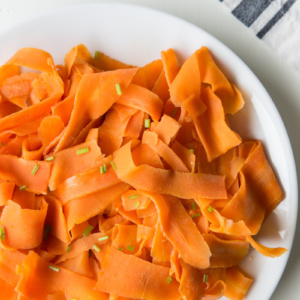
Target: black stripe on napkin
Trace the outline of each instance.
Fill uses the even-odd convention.
[[[257,33],[257,37],[262,38],[263,38],[266,33],[281,19],[290,8],[296,1],[297,0],[288,0],[282,7],[266,25]]]
[[[265,9],[270,5],[273,0],[260,0],[256,1],[250,0],[243,0],[232,12],[232,14],[248,27],[250,27]]]

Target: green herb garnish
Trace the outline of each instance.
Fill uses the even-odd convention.
[[[93,244],[93,247],[95,251],[99,253],[101,250],[99,246],[95,244]]]
[[[200,216],[202,214],[199,213],[197,214],[191,215],[192,218],[195,218]]]
[[[175,108],[171,114],[170,116],[173,118],[175,115],[178,109],[179,108]]]
[[[167,279],[167,284],[170,284],[173,280],[171,276],[168,276]]]
[[[116,167],[113,161],[110,162],[110,163],[113,169],[116,170]]]
[[[132,251],[134,251],[134,247],[132,246],[127,246],[127,250],[130,251],[134,252]]]
[[[49,234],[51,231],[51,226],[49,224],[45,224],[43,234],[43,239],[44,241],[48,239],[47,238]]]
[[[52,265],[49,265],[49,269],[50,269],[56,272],[59,272],[60,269],[56,266]]]
[[[3,226],[0,226],[0,241],[6,240],[5,239],[5,230]]]
[[[77,155],[81,155],[89,152],[89,147],[85,147],[83,148],[77,149],[76,151]]]
[[[40,165],[36,164],[31,173],[31,175],[35,175],[39,168],[39,166]]]
[[[104,236],[97,239],[100,241],[103,241],[108,239],[108,236]]]
[[[214,210],[215,209],[211,206],[210,206],[207,208],[208,212],[213,212]]]
[[[89,225],[88,225],[86,229],[84,230],[82,234],[83,234],[84,238],[85,237],[90,234],[90,233],[93,229],[93,226]]]
[[[116,90],[118,95],[122,95],[122,92],[121,88],[120,83],[116,83],[115,88],[116,86]]]
[[[128,199],[135,199],[140,197],[139,194],[134,195],[130,196],[129,195]]]
[[[150,128],[150,119],[145,119],[144,124],[145,129],[146,128]]]

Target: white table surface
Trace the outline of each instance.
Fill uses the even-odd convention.
[[[300,126],[300,74],[293,70],[267,47],[264,43],[256,38],[249,29],[245,27],[238,21],[216,0],[120,0],[117,2],[137,4],[153,8],[175,15],[192,23],[200,27],[213,35],[220,40],[235,52],[252,70],[260,80],[267,90],[272,98],[284,122],[290,138],[294,153],[299,177],[300,173],[300,136],[299,132]],[[74,3],[87,2],[94,2],[91,0],[0,0],[0,31],[1,31],[27,19],[36,14],[58,7]],[[271,299],[274,300],[296,300],[300,299],[300,224],[298,221],[295,239],[288,263],[282,278]]]

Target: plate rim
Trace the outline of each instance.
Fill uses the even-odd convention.
[[[267,90],[258,77],[239,55],[238,55],[227,45],[206,30],[186,20],[167,12],[150,7],[138,4],[114,2],[102,1],[104,2],[86,2],[66,4],[45,11],[34,13],[33,15],[26,17],[11,25],[5,28],[0,30],[0,41],[4,38],[7,33],[25,24],[29,23],[47,16],[54,15],[65,10],[76,9],[90,7],[125,7],[126,9],[130,7],[136,10],[142,10],[161,17],[166,18],[178,23],[179,22],[200,32],[217,44],[221,45],[240,65],[250,73],[252,77],[256,82],[255,84],[259,87],[260,92],[264,97],[263,105],[272,110],[272,114],[280,124],[275,127],[281,131],[280,136],[284,138],[282,142],[284,153],[290,158],[286,160],[289,164],[289,183],[292,195],[296,195],[295,201],[291,202],[295,207],[294,211],[292,212],[293,218],[292,230],[289,241],[290,247],[289,251],[284,257],[284,266],[273,289],[271,294],[269,296],[273,294],[282,276],[285,269],[292,250],[295,239],[295,237],[298,213],[298,185],[296,164],[290,139],[282,118],[273,100]]]

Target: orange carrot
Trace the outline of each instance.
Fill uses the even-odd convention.
[[[174,279],[168,284],[169,268],[155,265],[143,260],[130,255],[125,254],[118,250],[110,249],[106,255],[104,262],[103,268],[96,286],[96,290],[124,297],[154,300],[157,299],[176,299],[179,297],[178,288],[178,284]],[[130,276],[127,272],[131,269]]]
[[[264,246],[254,239],[265,220],[283,199],[283,191],[259,140],[245,140],[234,132],[227,121],[227,114],[234,114],[243,107],[244,101],[241,93],[216,63],[212,54],[206,46],[197,50],[181,64],[176,52],[171,48],[161,52],[161,57],[140,67],[134,67],[96,50],[93,56],[85,45],[79,44],[66,53],[63,65],[56,65],[48,52],[35,48],[21,48],[0,69],[0,275],[1,297],[10,300],[64,300],[71,299],[102,300],[219,299],[224,296],[230,299],[243,299],[254,280],[239,267],[250,246],[267,257],[277,257],[284,254],[288,249]]]

